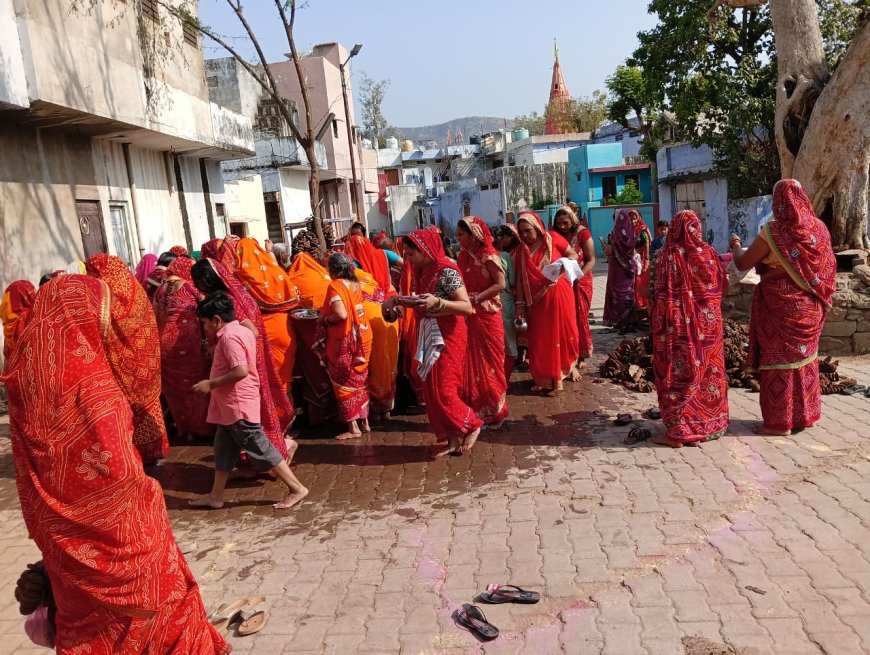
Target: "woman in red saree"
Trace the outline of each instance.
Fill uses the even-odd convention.
[[[397,295],[391,281],[390,270],[387,258],[383,250],[376,249],[368,240],[361,236],[350,236],[346,244],[345,251],[349,258],[359,265],[357,280],[361,285],[366,315],[371,327],[373,343],[372,348],[373,356],[369,365],[369,374],[368,381],[372,413],[377,417],[390,418],[390,413],[394,408],[398,367],[400,324],[396,322],[386,322],[381,309],[383,303],[391,297]]]
[[[407,379],[416,398],[417,405],[406,410],[408,414],[426,414],[423,390],[423,382],[416,373],[417,363],[415,359],[417,343],[417,320],[415,312],[411,311],[403,313],[400,322],[400,370]],[[398,290],[401,296],[406,297],[414,295],[414,278],[413,267],[407,259],[405,249],[406,237],[399,237],[397,241],[398,253],[404,260],[400,275]]]
[[[337,406],[328,374],[313,349],[316,339],[317,322],[310,320],[293,320],[293,328],[299,343],[296,358],[296,371],[301,375],[303,383],[303,400],[305,401],[307,422],[309,426],[321,425],[338,414]],[[318,310],[323,306],[331,279],[326,269],[306,253],[300,252],[295,254],[287,274],[295,287],[299,290],[301,308]]]
[[[39,294],[31,316],[3,377],[9,396],[10,430],[18,493],[29,534],[41,551],[56,605],[56,652],[63,655],[109,655],[125,651],[150,655],[224,655],[232,650],[207,620],[197,584],[173,538],[160,484],[145,474],[133,443],[135,411],[126,385],[119,383],[114,361],[125,358],[128,352],[112,353],[123,340],[115,334],[109,306],[115,304],[106,283],[95,277],[63,275],[46,284]],[[159,385],[159,372],[142,370]]]
[[[629,208],[628,213],[631,218],[635,237],[635,251],[640,259],[640,271],[635,284],[635,292],[636,306],[638,310],[645,310],[649,304],[650,290],[650,250],[652,239],[650,231],[637,210]]]
[[[744,253],[738,236],[732,234],[731,241],[734,264],[740,271],[756,267],[762,279],[754,292],[750,323],[750,346],[746,365],[758,375],[763,426],[755,430],[760,434],[787,436],[793,430],[811,427],[821,416],[821,393],[817,357],[820,337],[836,286],[836,261],[827,227],[816,217],[809,199],[797,180],[786,179],[775,184],[773,198],[774,219],[764,225],[759,235]]]
[[[578,254],[578,263],[583,274],[581,278],[575,281],[573,286],[575,295],[577,311],[577,320],[580,343],[579,365],[585,366],[585,360],[589,358],[593,351],[593,345],[591,332],[589,324],[589,315],[593,294],[593,281],[592,270],[595,265],[595,250],[591,232],[580,224],[579,219],[571,207],[565,205],[558,210],[554,218],[554,231],[566,240],[570,246]]]
[[[209,399],[208,395],[193,393],[193,386],[201,380],[208,378],[210,367],[206,355],[205,336],[196,312],[200,295],[193,283],[190,272],[195,262],[190,257],[179,257],[168,266],[165,281],[157,291],[153,302],[160,338],[162,391],[173,417],[179,438],[191,440],[211,435],[215,429],[206,422]]]
[[[4,358],[8,358],[15,346],[18,336],[25,325],[36,298],[36,290],[33,284],[26,280],[18,280],[10,284],[6,289],[0,303],[0,320],[2,320],[4,333],[4,343],[3,352]]]
[[[113,329],[109,339],[109,359],[119,383],[130,401],[133,414],[133,442],[140,454],[145,465],[152,464],[167,456],[169,447],[160,401],[161,379],[160,337],[154,311],[144,290],[120,258],[101,253],[90,258],[86,263],[88,273],[103,280],[111,292],[111,320]]]
[[[533,391],[557,391],[563,388],[563,380],[569,376],[576,381],[579,377],[576,365],[580,349],[574,295],[570,284],[562,274],[554,283],[542,273],[543,267],[561,258],[577,259],[577,255],[561,236],[546,231],[540,218],[535,212],[526,212],[520,215],[517,225],[521,243],[512,253],[517,273],[516,312],[518,319],[525,318],[528,324],[527,334],[529,363],[533,382]]]
[[[651,306],[651,335],[656,389],[666,435],[653,437],[652,442],[677,448],[715,439],[724,433],[728,425],[728,384],[725,366],[721,301],[725,286],[724,270],[714,249],[704,242],[700,219],[693,211],[682,211],[673,218],[666,244],[658,253],[655,279],[654,302]]]
[[[480,419],[495,430],[499,428],[509,413],[506,401],[507,382],[505,376],[505,336],[502,318],[502,306],[499,295],[506,285],[505,274],[488,227],[479,217],[471,216],[459,221],[456,232],[461,249],[457,262],[465,283],[474,311],[466,320],[468,339],[463,389],[465,397]]]
[[[271,255],[252,238],[242,238],[235,246],[235,268],[236,276],[256,302],[261,313],[266,335],[285,396],[290,394],[297,350],[297,340],[288,312],[300,308],[299,290],[292,282],[290,277]]]
[[[459,455],[470,450],[476,442],[482,423],[461,397],[468,337],[466,319],[473,311],[460,272],[454,263],[445,256],[440,236],[434,229],[415,231],[404,238],[404,258],[414,269],[415,291],[420,295],[412,300],[402,300],[401,305],[416,313],[417,344],[413,351],[431,430],[435,433],[438,443],[447,442],[448,446],[438,456],[450,454]],[[399,315],[400,300],[397,296],[387,301],[384,306],[387,317]]]
[[[372,352],[372,339],[371,328],[365,314],[361,290],[354,273],[354,267],[350,259],[344,253],[333,253],[328,260],[328,268],[332,281],[329,286],[320,314],[321,327],[315,349],[321,356],[330,378],[338,404],[340,418],[348,423],[348,430],[335,438],[342,440],[361,437],[362,432],[370,432],[368,420],[369,408],[368,381],[369,362]]]
[[[192,279],[198,290],[204,294],[222,291],[229,294],[234,302],[238,321],[253,331],[257,339],[257,369],[261,386],[261,422],[267,437],[272,444],[285,458],[295,450],[295,442],[291,439],[285,440],[285,432],[290,426],[294,417],[293,408],[283,388],[273,359],[260,312],[254,300],[232,273],[219,262],[211,259],[203,259],[196,263],[191,270]]]

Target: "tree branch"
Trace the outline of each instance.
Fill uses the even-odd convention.
[[[307,131],[307,137],[313,145],[314,139],[314,126],[312,122],[311,104],[305,77],[298,54],[293,31],[296,17],[296,4],[295,0],[289,0],[290,8],[289,21],[283,0],[274,0],[274,2],[284,25],[286,35],[290,49],[292,58],[297,75],[302,96],[305,114]]]

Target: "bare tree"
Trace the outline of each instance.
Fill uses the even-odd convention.
[[[376,80],[363,73],[360,85],[360,102],[362,110],[364,133],[377,147],[383,147],[383,135],[389,124],[382,111],[382,105],[391,80]]]
[[[831,77],[825,57],[815,0],[769,0],[776,47],[778,71],[775,134],[783,177],[793,177],[801,181],[820,217],[828,224],[834,244],[855,247],[867,247],[868,183],[870,179],[870,115],[866,110],[870,99],[870,77],[867,72],[870,61],[870,22],[865,17],[846,53]],[[768,0],[717,0],[707,15],[713,21],[720,6],[735,7],[759,6]]]

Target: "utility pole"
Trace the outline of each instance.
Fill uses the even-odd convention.
[[[340,66],[342,89],[346,121],[348,143],[350,154],[351,167],[353,190],[353,195],[355,200],[358,222],[366,223],[364,214],[361,190],[357,179],[355,159],[354,144],[348,95],[345,68],[351,59],[358,54],[362,47],[362,44],[355,44],[349,55],[348,59]]]

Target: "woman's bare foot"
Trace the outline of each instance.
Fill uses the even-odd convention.
[[[371,430],[369,423],[368,418],[360,420],[360,427],[362,432],[365,433],[369,433]]]
[[[569,377],[572,382],[579,382],[582,378],[582,372],[579,366],[575,363],[572,367],[570,372]]]
[[[210,495],[206,495],[189,501],[189,505],[193,507],[204,507],[214,509],[220,509],[224,506],[223,500],[214,498]]]
[[[272,508],[279,509],[288,509],[294,506],[304,499],[308,495],[309,491],[307,488],[300,486],[299,490],[289,493],[285,497],[283,501],[274,504]]]
[[[285,443],[287,451],[287,456],[285,461],[290,464],[298,448],[298,443],[295,439],[289,438],[285,438]]]
[[[438,459],[450,455],[457,456],[461,455],[461,451],[456,447],[451,445],[446,448],[439,451],[435,454],[435,458]]]
[[[362,432],[355,432],[347,431],[335,437],[336,440],[347,440],[359,438],[362,436]]]
[[[478,428],[475,430],[466,437],[458,449],[459,453],[464,453],[469,452],[474,445],[480,434],[480,428]]]
[[[784,430],[786,431],[769,429],[763,426],[758,426],[753,429],[753,433],[760,436],[791,436],[791,430]]]
[[[677,440],[669,438],[665,436],[658,435],[654,436],[650,439],[650,442],[655,444],[667,446],[673,448],[681,448],[683,445],[683,443]]]

